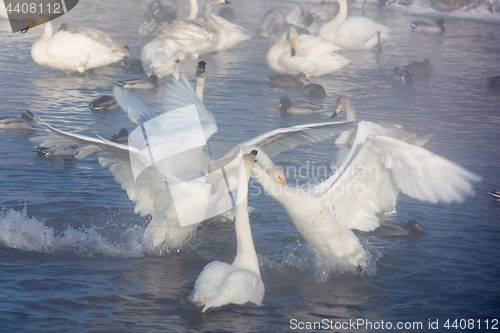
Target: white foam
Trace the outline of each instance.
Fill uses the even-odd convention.
[[[68,227],[62,233],[58,234],[44,223],[33,217],[28,217],[26,205],[22,212],[16,211],[12,209],[7,210],[3,208],[0,212],[0,245],[11,248],[26,251],[32,251],[48,253],[71,253],[79,255],[92,257],[96,255],[101,255],[126,258],[144,256],[144,249],[142,243],[144,228],[136,226],[127,229],[119,243],[111,241],[105,236],[101,235],[94,226],[82,231]]]

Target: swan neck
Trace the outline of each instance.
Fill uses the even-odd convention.
[[[204,19],[209,25],[212,29],[212,30],[216,32],[218,40],[217,41],[217,45],[216,50],[220,50],[222,47],[226,45],[229,37],[229,33],[225,27],[214,20],[211,14],[211,9],[212,5],[209,0],[205,4],[204,9],[204,13],[203,15]]]
[[[251,271],[260,276],[260,270],[257,256],[253,242],[248,211],[248,186],[249,178],[247,175],[247,169],[244,162],[242,160],[239,170],[239,174],[237,196],[237,202],[235,218],[235,227],[237,242],[237,250],[235,259],[232,265],[235,268],[243,268]]]
[[[286,19],[284,15],[280,10],[276,9],[270,9],[266,14],[261,21],[260,25],[259,23],[259,28],[262,29],[266,29],[267,31],[267,25],[274,20],[275,21],[275,25],[281,23],[286,22]]]
[[[45,41],[50,39],[53,35],[53,27],[51,22],[49,21],[44,24],[44,31],[40,39],[41,40],[45,40]]]
[[[346,116],[346,120],[349,121],[355,121],[356,119],[356,113],[354,108],[352,104],[351,103],[345,108]]]
[[[205,77],[199,77],[197,78],[196,87],[196,94],[201,101],[203,102],[203,95],[204,91]]]
[[[190,0],[190,4],[191,8],[190,14],[188,18],[188,20],[191,19],[195,19],[197,18],[198,10],[198,5],[197,0]]]
[[[326,34],[341,24],[345,21],[347,17],[348,9],[347,1],[345,0],[338,0],[339,6],[339,11],[334,19],[327,23],[322,26],[320,30],[320,35]]]

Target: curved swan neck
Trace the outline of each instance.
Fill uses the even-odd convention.
[[[337,0],[339,4],[339,11],[335,18],[329,22],[323,25],[320,30],[320,36],[329,32],[341,24],[346,20],[347,16],[348,8],[347,1],[345,0]]]
[[[197,77],[196,82],[196,94],[201,101],[203,102],[203,97],[205,80],[205,76],[201,77]]]
[[[266,29],[268,24],[274,20],[276,24],[286,22],[286,19],[284,15],[280,10],[276,9],[272,9],[267,12],[261,21],[258,28],[262,29],[262,28]]]
[[[197,18],[198,10],[198,5],[197,0],[190,0],[190,4],[191,8],[190,14],[188,18],[188,20],[191,19],[195,19]]]
[[[249,175],[246,174],[251,172],[246,166],[243,158],[239,168],[239,174],[237,196],[237,201],[235,222],[235,226],[237,241],[237,250],[235,259],[231,266],[238,268],[244,268],[253,272],[260,276],[260,270],[257,256],[253,242],[248,211],[248,189]]]
[[[215,21],[211,15],[211,10],[212,4],[210,0],[207,0],[204,7],[204,11],[203,15],[204,19],[209,25],[216,34],[218,39],[217,44],[216,50],[219,51],[222,47],[226,45],[229,37],[229,34],[226,28],[222,25]]]
[[[346,114],[346,120],[349,121],[355,121],[356,119],[356,113],[354,108],[351,102],[346,106],[345,110]]]
[[[51,22],[49,21],[44,24],[44,31],[42,35],[39,40],[44,40],[46,41],[50,39],[53,35],[53,27]]]

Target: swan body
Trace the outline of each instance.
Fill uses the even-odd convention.
[[[432,70],[432,65],[429,59],[425,58],[422,62],[413,62],[405,66],[404,65],[404,69],[414,76],[429,76]]]
[[[319,76],[328,74],[337,71],[351,61],[334,52],[342,49],[323,39],[316,36],[306,35],[298,35],[296,28],[292,25],[288,27],[287,33],[268,50],[267,58],[267,62],[270,68],[279,73],[296,74],[303,73],[307,76]]]
[[[367,232],[375,230],[380,224],[376,214],[393,211],[400,192],[418,200],[433,203],[441,202],[445,203],[462,202],[473,193],[473,183],[479,182],[482,178],[450,161],[436,155],[427,150],[384,135],[385,128],[370,122],[361,121],[358,125],[355,141],[340,169],[322,183],[305,188],[301,188],[278,184],[257,162],[254,166],[252,175],[262,186],[266,192],[283,205],[293,223],[316,254],[319,266],[329,267],[343,271],[355,271],[359,266],[366,268],[368,255],[351,229],[355,229]],[[360,175],[358,170],[378,170]]]
[[[17,117],[11,116],[0,117],[0,130],[14,131],[17,130],[31,130],[35,128],[36,121],[34,119],[34,114],[30,111],[24,111],[21,117]]]
[[[237,243],[237,251],[235,259],[231,265],[216,261],[209,264],[202,271],[189,298],[193,302],[203,306],[202,313],[213,307],[219,307],[228,304],[244,304],[249,302],[261,305],[265,291],[265,287],[260,275],[260,270],[257,257],[252,238],[248,212],[248,184],[251,173],[251,168],[255,158],[256,152],[243,155],[239,170],[235,224]]]
[[[280,113],[283,115],[299,115],[316,114],[324,112],[324,108],[321,106],[308,101],[294,102],[287,96],[283,96],[280,101],[275,107],[280,107]]]
[[[108,65],[120,61],[127,55],[123,52],[115,52],[110,46],[103,44],[84,34],[62,30],[53,35],[52,23],[43,17],[39,16],[33,21],[36,22],[27,29],[30,29],[41,21],[44,22],[44,32],[40,38],[33,43],[31,50],[31,56],[36,63],[42,66],[66,72],[78,72],[82,73],[86,70]]]
[[[308,98],[315,99],[323,98],[326,96],[326,92],[324,88],[319,84],[313,83],[309,83],[300,89],[300,94],[307,96]]]
[[[105,95],[103,95],[93,101],[89,106],[92,111],[97,112],[111,112],[116,111],[120,108],[116,100],[113,96]]]
[[[278,74],[268,77],[268,80],[271,86],[281,87],[288,88],[299,88],[303,87],[304,82],[310,83],[309,79],[308,79],[304,73],[300,73],[296,75],[284,74]]]
[[[229,41],[229,31],[225,26],[217,22],[211,15],[211,7],[215,4],[225,4],[226,0],[207,0],[204,7],[204,21],[199,21],[194,19],[190,19],[182,21],[176,21],[165,29],[156,39],[157,40],[168,38],[172,39],[178,43],[185,54],[190,55],[195,58],[202,54],[223,50],[227,45]]]
[[[413,145],[424,146],[433,136],[432,134],[428,135],[420,135],[403,129],[401,125],[386,123],[380,123],[379,125],[385,128],[384,135],[392,137]],[[346,121],[356,121],[357,118],[355,109],[350,99],[344,95],[340,95],[337,99],[335,109],[330,119],[334,119],[341,111],[346,111]],[[344,131],[335,141],[336,145],[343,147],[351,148],[355,138],[357,130]]]
[[[185,55],[179,44],[170,38],[167,38],[163,40],[155,40],[148,43],[141,49],[141,63],[144,70],[148,76],[154,75],[159,78],[162,78],[171,75],[178,79],[179,77],[179,61],[184,60],[185,59]]]
[[[437,34],[444,33],[446,29],[446,24],[443,18],[438,18],[434,21],[436,22],[426,21],[415,21],[411,22],[411,26],[415,32],[418,32],[430,34]]]
[[[318,35],[327,40],[348,50],[364,50],[371,49],[390,38],[389,33],[391,28],[377,23],[370,19],[363,17],[353,17],[347,18],[348,9],[346,0],[334,0],[339,2],[339,12],[335,18],[321,27]],[[331,0],[324,0],[323,3],[329,2]]]
[[[401,83],[407,83],[411,84],[413,82],[413,78],[412,74],[408,71],[404,69],[400,69],[399,67],[395,67],[393,70],[393,74],[392,77],[393,81]]]

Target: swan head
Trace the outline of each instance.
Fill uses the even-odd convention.
[[[286,178],[282,169],[277,167],[272,167],[268,172],[271,177],[277,182],[283,185],[287,185]]]
[[[208,72],[208,63],[204,61],[200,61],[197,66],[196,71],[196,77],[199,78],[205,78]]]
[[[258,152],[257,150],[253,150],[248,154],[244,154],[242,157],[242,161],[245,167],[246,172],[247,176],[247,180],[249,180],[252,172],[251,167],[255,161],[256,155],[257,157]]]
[[[334,119],[341,111],[345,111],[347,107],[351,105],[351,101],[350,100],[347,96],[343,95],[340,95],[337,99],[335,108],[333,113],[331,117],[331,119]]]
[[[47,16],[43,15],[37,15],[33,20],[27,27],[21,30],[21,33],[25,33],[37,26],[40,25],[44,24],[50,21],[50,20]]]
[[[291,46],[291,55],[292,57],[295,56],[296,52],[296,44],[298,36],[297,30],[295,26],[293,25],[289,25],[287,32],[287,38],[290,42]]]
[[[278,107],[282,107],[286,108],[292,105],[292,100],[287,96],[283,96],[280,100],[278,104],[274,107],[276,108]]]

